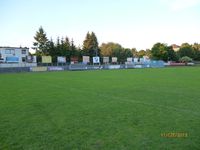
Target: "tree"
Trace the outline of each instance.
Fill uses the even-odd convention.
[[[52,39],[49,41],[48,42],[48,49],[47,49],[50,56],[52,56],[53,61],[54,63],[57,62],[57,58],[58,56],[62,56],[66,57],[66,59],[69,63],[70,59],[70,57],[76,53],[76,48],[72,40],[72,45],[69,41],[69,39],[67,36],[64,40],[63,36],[61,39],[58,37],[57,36],[57,40],[55,44]]]
[[[108,43],[103,43],[100,48],[101,50],[101,55],[103,56],[107,56],[111,57],[114,56],[115,57],[119,55],[121,50],[123,49],[121,45],[117,43],[110,42]]]
[[[72,56],[78,56],[75,45],[74,44],[73,38],[70,44],[71,57]]]
[[[123,48],[120,44],[111,42],[107,43],[103,43],[100,48],[101,50],[101,55],[103,56],[112,57],[116,57],[118,58],[118,62],[123,63],[127,60],[127,57],[132,57],[133,55],[131,49],[125,48]]]
[[[61,56],[61,46],[60,39],[61,38],[57,37],[56,47],[55,51],[56,50],[55,54],[57,55],[55,56]]]
[[[60,56],[65,56],[66,48],[65,50],[64,42],[64,38],[62,36],[60,43]]]
[[[173,49],[172,46],[169,46],[167,50],[168,56],[168,61],[178,61],[179,59],[178,55],[177,54]]]
[[[121,63],[125,63],[126,62],[128,57],[133,57],[132,53],[130,49],[126,49],[122,47],[118,47],[118,48],[113,49],[112,55],[113,57],[117,57],[118,58],[118,62]]]
[[[118,58],[118,62],[121,62],[121,56],[122,54],[121,53],[123,48],[120,46],[122,45],[116,44],[116,47],[113,48],[112,51],[111,57],[117,57]],[[117,45],[118,45],[118,46],[117,47]]]
[[[146,49],[146,57],[147,55],[150,59],[152,57],[151,50],[150,49]]]
[[[183,43],[181,46],[180,50],[178,52],[179,56],[182,57],[187,56],[191,58],[193,58],[194,54],[194,52],[193,54],[194,50],[192,46],[193,45],[191,45],[187,43]]]
[[[144,50],[140,50],[137,54],[138,57],[141,58],[146,55],[146,51]]]
[[[83,42],[83,55],[88,55],[89,57],[89,49],[93,48],[91,46],[90,32],[89,34],[89,31],[86,35],[85,40]]]
[[[49,40],[47,46],[47,50],[49,55],[52,56],[52,61],[54,64],[57,60],[56,55],[56,48],[54,44],[52,37],[50,41]]]
[[[112,57],[113,55],[113,51],[115,51],[117,49],[122,49],[122,46],[119,44],[111,42],[107,43],[102,43],[101,48],[100,46],[101,51],[101,55],[104,56]]]
[[[91,33],[91,34],[88,32],[85,39],[83,43],[83,55],[86,55],[91,57],[96,56],[100,56],[100,50],[98,46],[98,41],[96,36],[94,32]]]
[[[96,54],[93,56],[100,56],[100,50],[98,45],[98,41],[96,36],[94,32],[91,33],[91,37],[93,44],[93,48],[95,52],[92,51],[91,53],[95,54],[94,53]]]
[[[152,51],[151,49],[153,59],[160,60],[162,60],[167,61],[168,59],[168,53],[167,49],[168,51],[168,46],[166,44],[162,43],[157,43],[152,47]]]
[[[43,26],[41,26],[38,31],[37,30],[35,37],[34,35],[35,42],[33,43],[34,47],[34,48],[36,51],[36,55],[39,56],[44,55],[48,55],[47,47],[48,43],[48,40],[45,32],[42,27]]]
[[[133,57],[138,57],[138,53],[136,48],[132,48],[131,50]]]
[[[178,61],[185,63],[192,62],[192,58],[188,57],[189,56],[185,56],[179,59],[181,60]]]
[[[70,46],[69,38],[67,37],[66,37],[63,44],[64,48],[63,52],[63,56],[65,56],[67,61],[69,62],[70,60],[71,55]]]
[[[193,53],[194,55],[193,59],[196,61],[200,61],[200,44],[196,43],[195,43],[192,45],[193,49]]]
[[[133,57],[133,55],[131,51],[131,49],[127,48],[123,49],[122,48],[122,52],[120,58],[121,56],[120,61],[120,62],[125,63],[126,62],[128,57]]]

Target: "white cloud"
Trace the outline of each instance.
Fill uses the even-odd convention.
[[[174,11],[178,11],[193,7],[199,4],[200,4],[200,0],[161,0],[161,2],[168,6],[170,10]]]

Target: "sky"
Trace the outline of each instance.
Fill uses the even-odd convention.
[[[76,46],[82,46],[82,44],[88,31],[96,34],[99,44],[110,42],[120,43],[124,48],[135,48],[138,50],[150,48],[157,42],[167,43],[168,45],[175,44],[179,45],[182,43],[187,42],[191,44],[195,42],[200,43],[200,0],[97,0],[19,0],[0,0],[0,46],[19,46],[32,48],[35,34],[41,25],[46,32],[48,39],[53,38],[54,42],[59,37],[68,37],[74,40]]]

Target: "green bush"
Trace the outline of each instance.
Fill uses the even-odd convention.
[[[185,63],[192,62],[193,61],[192,58],[191,58],[187,56],[183,56],[185,57],[181,57],[179,61]]]

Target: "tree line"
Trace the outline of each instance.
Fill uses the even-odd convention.
[[[99,44],[96,36],[94,32],[89,32],[87,33],[82,47],[77,47],[74,43],[73,39],[69,39],[68,37],[63,38],[57,37],[57,39],[55,43],[52,38],[49,40],[43,28],[41,26],[34,37],[35,41],[33,44],[36,51],[35,55],[38,56],[38,62],[41,62],[41,56],[45,55],[49,55],[52,56],[52,60],[53,62],[57,62],[57,56],[65,56],[68,63],[69,62],[70,62],[73,57],[77,58],[80,62],[82,60],[82,56],[90,56],[91,60],[93,56],[108,57],[117,57],[119,63],[123,63],[126,62],[127,58],[130,57],[135,57],[142,58],[143,56],[147,56],[152,59],[156,60],[171,61],[175,61],[177,62],[181,60],[181,58],[186,56],[193,60],[198,61],[200,61],[200,44],[196,43],[193,44],[183,43],[180,47],[178,51],[174,51],[173,47],[168,45],[164,43],[155,43],[151,49],[142,50],[138,51],[134,48],[131,49],[122,47],[120,44],[111,42],[106,43],[102,43],[99,47]]]
[[[200,44],[196,43],[192,44],[184,43],[180,46],[178,51],[174,51],[172,46],[168,46],[167,44],[163,43],[155,43],[151,50],[152,59],[168,61],[182,61],[180,60],[184,57],[188,57],[188,59],[191,59],[195,61],[200,61]]]

